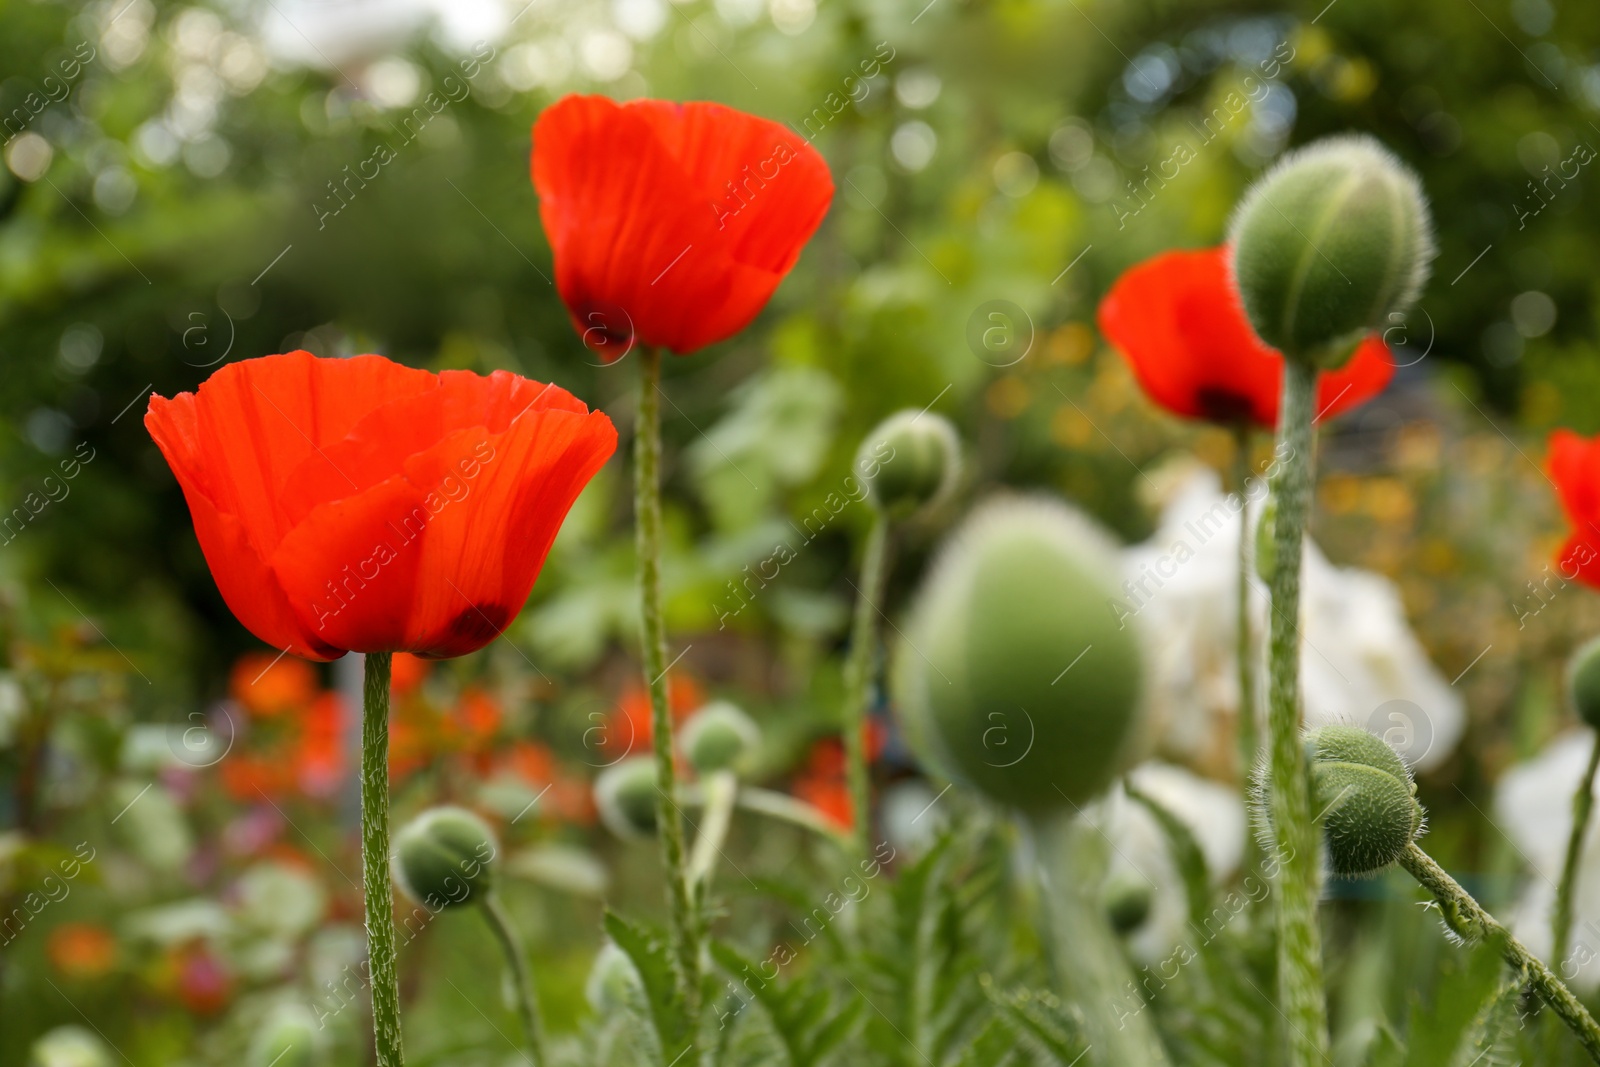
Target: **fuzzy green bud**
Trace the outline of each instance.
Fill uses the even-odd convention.
[[[247,1061],[250,1067],[310,1067],[318,1058],[321,1045],[321,1034],[316,1017],[304,1005],[292,1004],[281,1004],[267,1016],[251,1043]]]
[[[960,443],[953,425],[940,415],[909,409],[892,414],[869,432],[857,452],[855,468],[865,482],[871,503],[895,517],[902,517],[943,502],[953,494],[960,474]]]
[[[1247,316],[1261,338],[1287,356],[1333,369],[1347,361],[1362,334],[1390,326],[1414,304],[1426,280],[1435,249],[1428,206],[1416,175],[1370,136],[1348,135],[1323,139],[1290,154],[1250,188],[1234,214],[1229,233],[1234,274]]]
[[[1108,878],[1102,894],[1103,903],[1110,925],[1120,935],[1126,935],[1135,931],[1145,923],[1153,907],[1153,895],[1149,881],[1128,872]]]
[[[602,771],[594,783],[594,797],[601,820],[618,837],[629,839],[653,835],[656,830],[656,807],[657,775],[653,758],[645,755],[623,759]]]
[[[1600,730],[1600,638],[1595,638],[1580,647],[1572,656],[1568,666],[1568,684],[1569,696],[1573,707],[1580,719],[1592,728]]]
[[[761,728],[741,709],[727,701],[714,701],[693,714],[682,726],[678,738],[680,747],[690,764],[701,774],[728,769],[737,769],[761,744]]]
[[[1113,541],[1084,514],[1048,499],[1004,499],[983,505],[947,540],[913,604],[895,657],[894,688],[906,736],[924,764],[1010,807],[1038,814],[1078,806],[1100,793],[1131,758],[1143,712],[1143,661],[1135,630],[1122,624],[1111,607],[1119,591],[1110,583],[1121,570]]]
[[[1415,797],[1416,788],[1406,765],[1387,743],[1366,731],[1352,726],[1329,725],[1310,732],[1305,741],[1310,771],[1313,804],[1322,821],[1329,868],[1343,877],[1375,875],[1398,860],[1422,828],[1423,812]]]
[[[445,806],[428,809],[401,828],[395,836],[393,869],[397,883],[411,899],[433,910],[473,903],[491,888],[498,847],[494,833],[487,823],[476,814],[461,807]]]

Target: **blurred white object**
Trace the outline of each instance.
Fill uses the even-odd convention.
[[[256,6],[260,39],[268,54],[283,63],[334,70],[348,63],[356,66],[404,47],[421,29],[433,24],[436,41],[448,51],[465,52],[478,42],[498,43],[514,16],[500,0],[269,0]]]
[[[1163,958],[1181,941],[1202,936],[1189,928],[1186,889],[1169,847],[1167,836],[1149,809],[1117,788],[1105,799],[1101,825],[1114,847],[1109,858],[1108,879],[1148,884],[1150,892],[1149,916],[1127,935],[1130,954],[1145,963]],[[1183,822],[1193,836],[1204,857],[1212,884],[1220,884],[1231,876],[1241,863],[1246,831],[1246,811],[1238,790],[1198,776],[1172,764],[1146,762],[1134,768],[1128,775],[1134,786]]]
[[[1167,498],[1154,536],[1124,551],[1125,596],[1110,609],[1145,633],[1152,667],[1151,706],[1158,754],[1225,776],[1233,766],[1239,697],[1236,661],[1236,577],[1240,519],[1209,467],[1184,472]],[[1389,741],[1413,767],[1425,770],[1442,763],[1460,739],[1466,721],[1461,699],[1435,667],[1407,624],[1397,588],[1387,578],[1366,570],[1333,566],[1308,538],[1306,542],[1302,591],[1302,688],[1307,726],[1341,723],[1363,726]],[[1264,718],[1267,605],[1264,584],[1252,576],[1250,607],[1258,657],[1258,721]],[[1249,502],[1252,531],[1259,511],[1259,498]]]
[[[1587,992],[1600,986],[1600,822],[1591,819],[1583,845],[1573,897],[1573,924],[1567,961],[1559,967],[1550,959],[1552,910],[1572,822],[1571,799],[1585,770],[1595,735],[1582,727],[1559,736],[1536,757],[1507,771],[1498,784],[1494,804],[1496,821],[1530,868],[1528,881],[1507,919],[1514,934],[1536,955],[1551,965],[1563,979]]]

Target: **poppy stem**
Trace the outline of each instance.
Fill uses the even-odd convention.
[[[652,346],[640,346],[640,377],[635,434],[635,517],[641,603],[642,660],[652,708],[652,739],[657,777],[656,816],[666,876],[672,950],[678,993],[690,1018],[698,1020],[700,993],[700,948],[699,925],[686,869],[685,837],[678,797],[669,698],[665,624],[661,595],[660,402],[661,352]]]
[[[845,699],[841,719],[852,814],[851,840],[854,851],[861,857],[867,854],[870,829],[870,783],[866,731],[872,672],[878,641],[877,618],[885,580],[889,517],[882,509],[874,509],[874,516],[865,544],[851,634],[849,654],[845,670]]]
[[[1565,962],[1570,939],[1572,920],[1572,901],[1577,879],[1579,861],[1594,803],[1593,782],[1600,765],[1600,733],[1596,733],[1587,767],[1574,794],[1572,803],[1573,819],[1556,897],[1552,923],[1552,958],[1560,967]]]
[[[375,652],[364,655],[364,682],[361,795],[364,896],[377,1067],[402,1067],[404,1062],[401,1039],[398,972],[393,897],[390,868],[389,787],[388,755],[391,667],[391,652]]]
[[[492,890],[484,897],[482,910],[487,922],[504,952],[512,972],[520,1012],[532,1060],[532,1067],[548,1067],[548,1059],[544,1032],[529,969],[515,929],[497,895]]]
[[[1078,812],[1070,815],[1023,819],[1021,829],[1032,845],[1043,914],[1041,936],[1047,945],[1054,984],[1065,1001],[1082,1009],[1083,1037],[1105,1064],[1165,1067],[1170,1061],[1151,1017],[1143,1014],[1147,1005],[1136,984],[1124,950],[1115,940],[1098,895],[1107,870],[1108,838],[1090,817]]]
[[[1600,1064],[1600,1026],[1566,985],[1487,911],[1439,865],[1413,841],[1398,862],[1438,901],[1443,920],[1450,930],[1469,944],[1490,943],[1498,947],[1504,959],[1511,967],[1525,975],[1528,983],[1573,1032],[1595,1063]]]
[[[1277,445],[1279,466],[1270,486],[1276,509],[1273,524],[1273,563],[1269,585],[1269,807],[1279,853],[1284,857],[1277,881],[1276,908],[1280,997],[1288,1027],[1289,1067],[1314,1067],[1326,1062],[1328,1042],[1318,911],[1319,843],[1311,809],[1307,763],[1301,739],[1300,648],[1300,588],[1303,541],[1309,514],[1313,474],[1313,412],[1318,369],[1306,359],[1286,358]]]
[[[1248,503],[1247,488],[1251,464],[1250,456],[1251,432],[1248,425],[1241,422],[1235,428],[1234,488],[1240,498],[1240,521],[1236,599],[1237,621],[1236,648],[1239,692],[1238,739],[1241,764],[1241,779],[1248,785],[1254,766],[1258,749],[1254,661],[1254,646],[1250,614],[1250,584],[1253,553],[1251,543],[1254,535]]]

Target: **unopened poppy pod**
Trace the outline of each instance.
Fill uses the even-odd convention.
[[[614,451],[617,436],[610,420],[559,388],[498,371],[486,377],[464,371],[429,372],[400,366],[376,354],[329,360],[300,351],[228,364],[191,393],[152,398],[145,422],[183,489],[205,559],[229,608],[260,640],[310,660],[332,660],[347,652],[407,651],[430,657],[462,656],[493,641],[522,608],[559,527],[579,493]]]
[[[1130,761],[1143,715],[1143,664],[1134,629],[1121,627],[1108,606],[1115,594],[1108,577],[1119,572],[1112,540],[1089,517],[1057,501],[1039,498],[993,500],[974,513],[942,549],[909,614],[894,665],[895,696],[909,739],[924,763],[1006,805],[1035,815],[1082,804],[1100,793]]]

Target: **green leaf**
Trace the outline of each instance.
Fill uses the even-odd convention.
[[[841,1009],[836,1009],[831,991],[821,987],[815,976],[803,977],[781,985],[775,980],[763,980],[758,967],[725,943],[713,942],[710,950],[717,963],[751,993],[767,1014],[788,1056],[791,1067],[812,1067],[848,1037],[861,1013],[863,1003],[859,1000],[850,1001]],[[747,980],[753,974],[755,982]]]
[[[666,944],[660,937],[608,910],[604,917],[604,927],[609,937],[628,955],[638,972],[646,992],[652,1025],[659,1040],[663,1064],[675,1063],[689,1043],[691,1021],[676,991],[673,969]]]
[[[1212,893],[1204,855],[1188,826],[1162,804],[1136,786],[1131,779],[1124,779],[1124,788],[1129,798],[1145,807],[1156,820],[1166,838],[1186,891],[1191,923],[1203,924],[1211,907]]]

